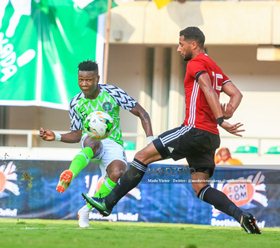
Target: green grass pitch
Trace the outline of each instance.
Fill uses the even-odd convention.
[[[267,247],[272,248],[280,247],[280,228],[263,228],[263,235],[251,235],[244,232],[241,228],[217,227],[198,225],[176,224],[138,223],[102,222],[96,222],[92,221],[90,227],[86,229],[82,229],[77,226],[77,221],[67,220],[10,219],[0,218],[0,248],[7,248],[70,248],[74,247],[85,248],[89,247],[94,248],[131,248],[158,248],[217,248],[221,247],[230,248],[255,248],[259,247],[263,248]]]

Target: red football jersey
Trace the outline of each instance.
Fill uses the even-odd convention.
[[[216,119],[213,114],[212,111],[207,102],[205,96],[203,92],[200,88],[198,82],[196,82],[196,73],[203,71],[207,72],[212,82],[212,85],[219,97],[221,89],[223,84],[230,80],[226,75],[225,75],[217,64],[206,54],[201,53],[197,56],[188,62],[186,68],[186,73],[184,81],[185,94],[186,112],[186,116],[184,121],[184,125],[192,126],[196,128],[204,130],[215,134],[219,134],[217,126]]]

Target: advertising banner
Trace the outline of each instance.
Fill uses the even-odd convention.
[[[77,67],[80,62],[89,59],[97,61],[102,73],[104,42],[104,24],[105,20],[104,16],[99,18],[99,14],[106,12],[107,1],[101,0],[89,0],[85,1],[75,0],[22,0],[18,1],[6,0],[0,0],[0,105],[42,106],[63,109],[68,109],[68,103],[71,98],[79,92],[77,80]]]
[[[103,179],[99,165],[91,163],[75,178],[65,193],[60,194],[55,190],[60,173],[69,167],[69,161],[30,161],[16,160],[14,161],[1,161],[0,166],[0,217],[33,218],[58,219],[76,219],[77,211],[85,204],[80,194],[84,192],[93,195],[100,186]],[[128,221],[179,223],[205,224],[217,226],[240,226],[237,222],[232,218],[214,208],[210,205],[198,199],[192,189],[190,176],[188,167],[179,165],[151,164],[140,184],[126,195],[117,205],[110,216],[105,218],[93,210],[90,214],[90,219],[95,220]],[[280,171],[265,169],[230,169],[218,168],[208,184],[223,192],[240,207],[256,216],[260,227],[267,226],[271,227],[280,226],[280,189],[279,185],[280,179]]]

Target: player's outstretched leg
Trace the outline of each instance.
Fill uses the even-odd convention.
[[[198,197],[205,202],[206,202],[212,205],[217,209],[236,219],[244,229],[247,233],[256,234],[261,234],[260,230],[256,224],[256,220],[251,214],[244,212],[238,207],[222,192],[216,189],[211,187],[210,185],[206,185],[206,186],[202,188],[198,194]]]
[[[60,176],[59,181],[57,185],[56,190],[60,193],[66,192],[65,191],[69,186],[73,178],[73,172],[70,170],[66,170],[62,172]]]
[[[56,188],[56,189],[59,193],[63,193],[69,186],[71,182],[80,172],[82,170],[87,166],[90,161],[94,156],[94,152],[93,152],[91,147],[85,147],[75,156],[70,165],[69,169],[62,172],[60,176],[58,184]]]
[[[255,217],[252,214],[248,213],[243,213],[241,217],[241,221],[240,222],[241,226],[247,233],[254,234],[261,234],[261,232],[258,226],[257,225]]]

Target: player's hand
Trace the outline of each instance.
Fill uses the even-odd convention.
[[[243,129],[239,129],[244,125],[240,123],[232,124],[228,123],[230,122],[224,121],[223,121],[221,125],[221,127],[227,131],[228,132],[234,135],[242,137],[243,136],[239,133],[246,131]]]
[[[234,110],[231,104],[229,103],[226,104],[226,103],[222,104],[221,105],[221,106],[223,114],[224,119],[228,119],[232,117],[234,112]]]
[[[46,141],[53,141],[55,140],[55,136],[54,132],[48,129],[44,130],[46,129],[40,128],[39,134],[42,139]]]

